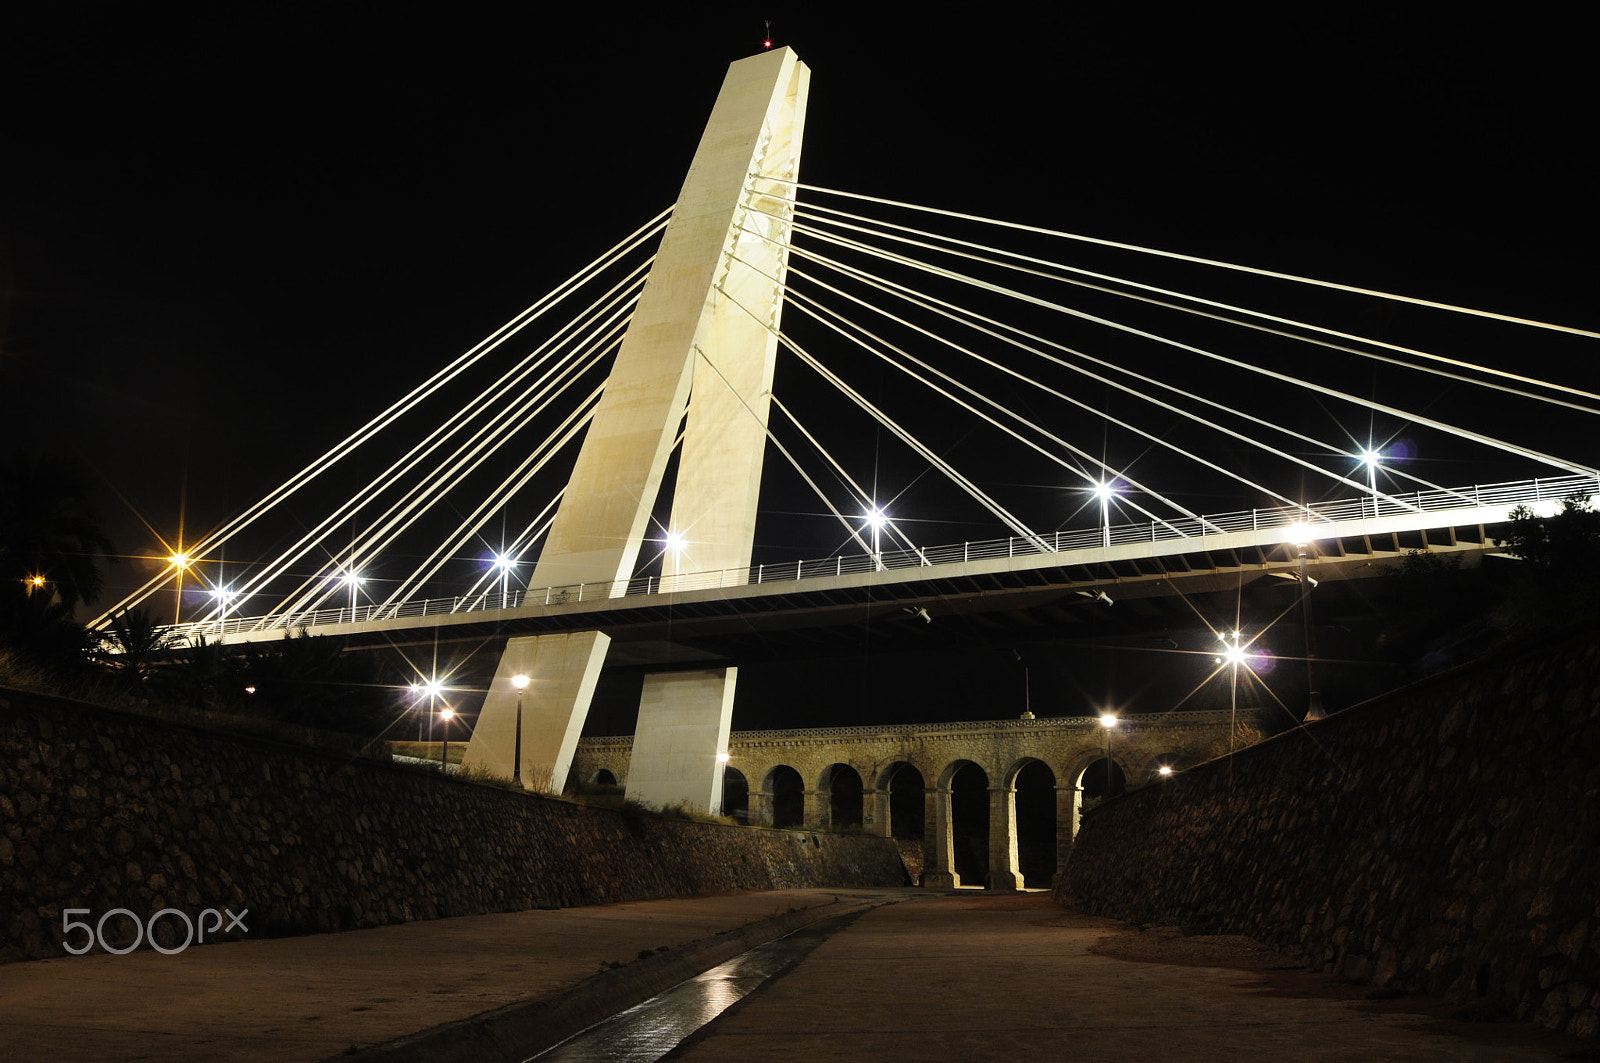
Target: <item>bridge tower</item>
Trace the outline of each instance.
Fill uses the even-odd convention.
[[[530,582],[532,586],[612,585],[620,595],[636,564],[680,425],[683,432],[669,528],[683,546],[664,557],[664,589],[681,573],[749,566],[782,301],[780,283],[785,267],[810,70],[785,47],[732,63],[717,99]],[[510,678],[520,673],[530,676],[523,707],[521,776],[530,788],[561,790],[610,640],[605,632],[591,631],[510,639],[467,749],[466,764],[511,776],[518,700]],[[712,808],[720,804],[722,771],[716,755],[726,745],[737,669],[651,674],[645,681],[628,786],[628,796],[646,803]]]

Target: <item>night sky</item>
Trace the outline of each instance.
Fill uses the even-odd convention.
[[[267,490],[673,199],[728,62],[759,51],[766,11],[742,5],[696,5],[684,14],[546,16],[403,4],[288,4],[258,9],[80,5],[7,18],[0,41],[0,396],[4,445],[81,456],[106,485],[100,505],[123,554],[161,554],[144,521],[172,542],[182,512],[189,537]],[[996,6],[969,9],[961,20],[792,5],[769,11],[774,41],[794,47],[813,75],[802,176],[806,181],[1594,329],[1600,327],[1595,99],[1587,31],[1557,19],[1446,20],[1395,5],[1168,15]],[[1593,388],[1593,344],[1526,351],[1460,328],[1467,354],[1509,367],[1535,366]],[[113,582],[136,583],[134,561]]]

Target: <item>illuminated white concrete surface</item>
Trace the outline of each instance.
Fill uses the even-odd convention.
[[[531,680],[524,694],[521,731],[522,779],[526,789],[558,793],[564,784],[583,723],[583,714],[570,711],[572,705],[589,706],[611,638],[598,631],[586,631],[509,639],[466,751],[464,766],[512,778],[517,721],[517,696],[510,677],[525,673]]]
[[[796,175],[809,74],[791,50],[778,49],[731,64],[532,577],[532,585],[623,584],[634,570],[676,435],[690,405],[671,519],[690,544],[672,563],[694,569],[749,564],[773,367],[780,298],[778,282],[786,257],[792,180]],[[478,722],[466,763],[510,775],[517,704],[508,677],[524,670],[534,679],[523,711],[523,778],[557,791],[563,784],[604,657],[606,637],[591,631],[586,637],[546,636],[512,640]],[[644,756],[642,778],[654,778],[652,804],[687,800],[693,785],[678,779],[680,758],[714,757],[717,726],[725,737],[733,690],[732,672],[716,679],[716,696],[672,676],[647,680],[642,711],[657,713],[678,741],[691,731],[708,744],[696,754],[674,745]],[[714,789],[692,799],[697,807],[710,808],[720,797],[721,773],[712,773]],[[531,656],[541,673],[511,663],[514,655]],[[659,701],[683,694],[681,706]]]
[[[627,797],[649,806],[662,807],[683,804],[698,810],[720,809],[722,801],[723,764],[716,754],[726,750],[731,722],[737,668],[653,674],[645,679],[626,789]]]

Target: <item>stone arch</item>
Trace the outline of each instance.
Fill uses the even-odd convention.
[[[726,763],[723,770],[722,803],[721,814],[733,818],[741,823],[749,823],[750,817],[749,784],[742,771]]]
[[[1074,782],[1082,791],[1085,800],[1099,799],[1120,794],[1126,790],[1127,772],[1123,765],[1119,762],[1115,753],[1108,759],[1102,750],[1085,759],[1073,776]]]
[[[1057,855],[1057,774],[1044,760],[1024,756],[1011,766],[1006,773],[1007,784],[1014,790],[1017,870],[1025,887],[1049,888],[1055,875]]]
[[[954,870],[962,882],[979,884],[987,882],[989,863],[989,772],[977,762],[963,759],[951,762],[940,774],[940,788],[950,790],[951,810],[950,816],[954,856]]]
[[[860,828],[865,820],[865,788],[861,774],[851,765],[837,761],[823,769],[818,784],[818,790],[827,792],[828,825],[837,828]]]
[[[589,781],[590,785],[594,787],[615,787],[619,785],[617,775],[608,768],[602,767],[595,771]]]
[[[762,783],[762,791],[770,795],[773,827],[798,827],[804,824],[804,797],[805,785],[802,777],[796,769],[780,763],[769,770]]]
[[[909,761],[897,760],[888,764],[878,774],[875,789],[887,795],[886,805],[888,821],[882,828],[882,832],[897,838],[921,840],[926,826],[926,781],[922,771]]]

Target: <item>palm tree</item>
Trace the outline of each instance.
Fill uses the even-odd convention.
[[[99,561],[113,550],[88,502],[90,477],[77,462],[56,456],[31,454],[18,451],[0,462],[0,582],[0,594],[37,593],[42,589],[69,609],[95,600],[103,587]]]
[[[101,645],[96,655],[97,659],[110,668],[124,687],[152,690],[165,686],[160,682],[163,666],[169,664],[172,651],[182,646],[182,639],[174,633],[160,626],[147,610],[133,609],[115,613],[105,628],[98,633]]]

